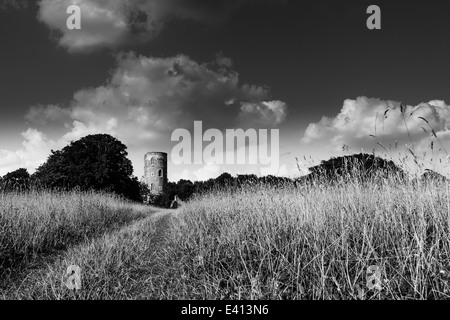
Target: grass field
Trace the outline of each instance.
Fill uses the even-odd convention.
[[[196,199],[183,208],[182,218],[175,228],[173,253],[179,255],[177,270],[182,283],[172,287],[189,289],[172,295],[188,298],[279,299],[426,299],[449,298],[450,249],[449,232],[450,218],[449,214],[450,202],[448,187],[445,183],[432,182],[419,185],[386,181],[378,185],[351,183],[333,186],[319,185],[298,189],[290,187],[274,189],[256,186],[234,193],[219,193]],[[369,266],[378,266],[381,273],[381,290],[368,290],[367,285],[367,270]]]
[[[31,269],[37,266],[77,244],[88,242],[106,233],[120,228],[136,220],[144,218],[151,209],[126,202],[113,195],[75,192],[66,193],[48,192],[35,192],[27,193],[0,193],[0,290],[4,290],[12,280]]]
[[[449,226],[450,195],[447,182],[432,181],[416,183],[387,178],[376,183],[362,183],[357,180],[332,185],[320,182],[296,188],[290,185],[279,187],[252,185],[235,190],[219,190],[197,197],[175,212],[129,204],[107,195],[87,194],[32,194],[28,196],[9,194],[1,195],[0,241],[3,270],[0,298],[39,299],[448,299],[450,295],[450,249]],[[64,275],[69,265],[78,265],[82,271],[82,289],[75,293],[64,286]],[[367,287],[367,271],[370,266],[379,267],[380,274],[379,288]],[[11,272],[11,263],[21,267]]]

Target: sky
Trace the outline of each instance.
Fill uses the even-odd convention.
[[[145,152],[160,151],[169,153],[168,175],[171,182],[180,179],[202,180],[217,176],[223,172],[263,174],[263,166],[207,163],[195,164],[175,164],[170,156],[178,141],[171,141],[171,134],[179,128],[194,133],[194,121],[202,121],[203,130],[216,129],[224,133],[229,129],[279,130],[279,164],[271,174],[294,177],[307,172],[307,167],[330,157],[364,151],[394,154],[409,147],[417,154],[446,156],[450,146],[450,92],[449,87],[450,5],[449,1],[311,0],[302,1],[276,0],[20,0],[0,0],[0,176],[22,167],[32,172],[49,157],[51,150],[60,150],[69,143],[90,134],[109,133],[124,143],[134,167],[134,175],[140,178],[143,174]],[[81,30],[69,30],[66,25],[68,7],[73,3],[81,7]],[[369,5],[378,5],[381,10],[381,30],[369,30],[366,25]]]

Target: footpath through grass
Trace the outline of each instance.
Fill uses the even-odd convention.
[[[46,260],[77,244],[85,242],[145,217],[153,210],[149,207],[136,205],[123,200],[113,195],[84,192],[72,192],[66,193],[33,191],[28,193],[0,193],[0,291],[29,269],[40,265]]]
[[[171,211],[165,210],[160,210],[150,216],[122,229],[107,233],[102,236],[70,248],[54,261],[32,271],[23,281],[12,283],[7,290],[0,294],[0,299],[160,299],[159,293],[164,289],[165,280],[158,275],[165,275],[162,269],[161,257],[164,256],[166,236],[170,233]],[[77,292],[69,291],[65,284],[67,280],[65,274],[69,265],[78,265],[81,270],[82,288]]]

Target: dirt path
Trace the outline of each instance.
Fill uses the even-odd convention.
[[[155,224],[156,230],[155,234],[152,237],[152,241],[154,241],[155,245],[162,245],[168,229],[170,229],[171,219],[177,216],[177,210],[169,209],[159,209],[148,217],[136,222],[129,226],[119,231],[122,232],[132,232],[141,229],[144,224],[148,224],[150,221]]]
[[[156,270],[152,264],[157,261],[166,240],[167,233],[173,222],[172,218],[176,217],[178,210],[161,209],[149,208],[149,212],[148,216],[121,228],[107,232],[100,237],[78,244],[51,257],[47,257],[32,267],[24,270],[13,279],[11,279],[7,288],[0,289],[0,299],[4,293],[4,298],[13,297],[20,298],[22,289],[27,286],[24,282],[26,282],[30,275],[37,274],[46,275],[49,269],[48,266],[58,266],[58,260],[63,259],[70,252],[82,252],[88,248],[94,243],[99,243],[103,239],[122,239],[112,243],[117,243],[121,246],[121,242],[126,243],[136,237],[142,239],[147,243],[145,251],[136,252],[137,255],[145,255],[149,265],[145,270],[139,270],[138,274],[143,273],[142,277],[147,278],[154,277]],[[148,288],[147,292],[151,295],[152,288]],[[136,292],[137,295],[143,292]],[[128,271],[133,273],[133,269]],[[104,242],[108,244],[108,240]],[[133,291],[134,288],[129,288]]]
[[[157,231],[155,235],[155,239],[157,243],[157,244],[161,244],[164,240],[167,230],[170,228],[171,218],[173,218],[176,213],[175,210],[161,210],[156,213],[156,217],[157,221],[156,223],[157,227]]]

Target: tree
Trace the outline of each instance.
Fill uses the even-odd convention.
[[[14,171],[6,174],[4,177],[0,179],[3,191],[4,190],[18,190],[22,191],[24,190],[28,190],[30,185],[30,175],[27,170],[28,169],[22,168],[19,169]]]
[[[334,158],[320,162],[322,163],[309,169],[311,173],[307,176],[306,180],[321,178],[325,178],[325,180],[332,181],[337,179],[356,178],[364,180],[367,180],[375,178],[385,178],[389,176],[391,177],[404,178],[406,173],[392,161],[377,157],[371,154],[364,154],[362,153]]]
[[[102,190],[116,193],[124,196],[130,199],[141,201],[139,182],[137,178],[132,177],[133,169],[131,162],[127,157],[128,155],[125,145],[115,138],[107,134],[96,134],[87,136],[77,141],[71,143],[61,150],[57,151],[52,150],[47,162],[40,166],[32,177],[38,184],[47,188],[55,188],[67,190],[78,188],[82,190]]]
[[[148,202],[148,197],[150,194],[150,190],[147,184],[143,181],[139,181],[139,190],[141,199],[145,202]]]
[[[152,206],[164,208],[168,208],[170,203],[170,201],[167,194],[155,194],[149,193],[147,196],[146,203]]]

